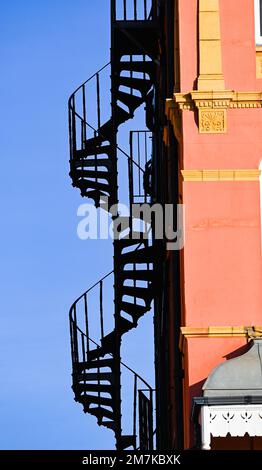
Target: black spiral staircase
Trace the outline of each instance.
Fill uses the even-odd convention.
[[[69,100],[70,158],[70,174],[73,186],[79,188],[83,197],[88,197],[94,200],[96,207],[102,206],[104,198],[108,198],[109,207],[117,202],[117,191],[116,180],[117,176],[116,165],[116,155],[117,151],[116,138],[116,133],[119,126],[133,117],[136,109],[145,102],[149,91],[152,87],[154,74],[154,64],[143,56],[143,61],[134,61],[131,54],[129,61],[120,61],[117,68],[116,89],[115,97],[116,103],[114,112],[110,118],[105,124],[101,125],[101,108],[100,85],[101,75],[112,63],[107,64],[72,94]],[[87,122],[86,110],[86,88],[92,80],[96,80],[97,114],[97,129]],[[133,78],[135,72],[140,73],[144,69],[144,78]],[[81,109],[79,114],[76,104],[76,97],[81,103]],[[122,76],[121,71],[130,72],[130,77]],[[128,90],[122,91],[125,86]],[[81,129],[80,134],[77,130]]]
[[[70,310],[70,324],[73,376],[73,389],[75,396],[75,400],[83,405],[84,412],[96,416],[98,424],[116,431],[119,404],[117,400],[116,385],[116,376],[118,369],[114,356],[113,349],[104,345],[107,341],[105,333],[106,326],[104,320],[103,302],[104,286],[106,282],[112,276],[113,270],[95,284],[74,302]],[[133,422],[132,435],[121,435],[117,445],[120,450],[130,447],[137,448],[136,430],[137,426],[137,416],[139,412],[140,448],[145,450],[151,448],[153,444],[153,390],[147,382],[131,368],[121,361],[121,366],[125,368],[131,376],[133,384],[132,418]],[[100,330],[100,340],[96,341],[90,338],[90,316],[96,322]],[[88,304],[93,294],[98,297],[98,306],[97,313],[99,318],[94,318]],[[143,407],[147,409],[147,414],[138,411]]]
[[[149,450],[153,445],[152,396],[153,391],[147,383],[130,368],[130,372],[134,377],[134,424],[132,434],[123,434],[121,418],[121,367],[128,367],[121,362],[120,352],[121,340],[124,334],[136,327],[140,318],[151,309],[151,304],[154,297],[154,269],[155,250],[150,240],[141,229],[136,230],[131,212],[129,217],[120,217],[117,213],[114,218],[114,269],[74,302],[70,310],[70,324],[73,371],[73,388],[76,400],[82,404],[85,411],[95,416],[99,425],[112,429],[115,433],[117,449],[137,448],[136,431],[136,421],[137,405],[140,411],[140,449]],[[69,100],[70,174],[74,186],[79,188],[82,196],[93,199],[95,206],[107,209],[118,203],[117,155],[119,151],[127,155],[129,182],[129,202],[131,208],[133,203],[142,201],[147,202],[148,197],[140,180],[144,178],[147,156],[144,151],[144,160],[142,164],[140,151],[138,161],[134,158],[133,151],[134,132],[130,137],[130,156],[117,146],[117,132],[120,125],[133,117],[136,110],[140,105],[152,106],[152,91],[156,78],[158,29],[157,24],[157,6],[153,0],[133,0],[129,2],[112,0],[111,7],[112,40],[111,51],[111,62],[101,69],[73,93]],[[110,329],[105,328],[103,308],[103,284],[110,275],[114,275],[114,323]],[[100,329],[98,342],[91,339],[89,327],[88,295],[99,287],[99,319]],[[108,73],[111,64],[111,115],[101,124],[103,118],[106,114],[101,108],[101,84],[103,80],[103,74]],[[94,86],[96,97],[96,122],[89,122],[88,111],[90,104],[87,97],[90,86]],[[141,135],[136,133],[138,140],[142,136],[147,139],[148,134],[145,130]],[[138,390],[139,381],[143,388]],[[136,170],[139,177],[134,177]],[[139,399],[137,404],[137,392]]]

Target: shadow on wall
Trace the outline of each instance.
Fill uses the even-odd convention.
[[[190,424],[190,449],[194,449],[199,448],[200,444],[201,446],[200,439],[200,429],[198,425],[192,421]],[[192,385],[189,390],[190,396],[190,400],[191,406],[192,408],[193,402],[193,398],[196,397],[201,397],[202,395],[202,388],[207,378],[207,377],[202,380]],[[192,409],[191,407],[190,413],[191,413]]]
[[[250,342],[246,344],[233,351],[228,354],[222,357],[225,358],[227,360],[229,360],[240,356],[244,354],[249,350],[252,345],[252,342]]]
[[[200,425],[196,422],[191,422],[190,429],[190,449],[199,448],[201,445],[200,438]],[[222,443],[219,439],[215,438],[212,449],[218,450],[223,448],[226,449],[234,449],[234,448],[238,449],[238,445],[237,437],[234,442],[234,438],[230,438],[230,442],[224,442],[229,439],[225,439]],[[194,397],[200,397],[203,395],[202,388],[207,378],[206,376],[204,379],[194,384],[190,388],[190,402],[192,407]],[[251,342],[236,349],[223,357],[224,359],[229,360],[240,356],[244,354],[249,350],[251,346]],[[249,446],[254,445],[254,448],[260,448],[260,441],[255,443],[249,439],[247,439],[247,444],[248,448],[253,448]],[[226,446],[228,445],[230,447],[223,447],[224,445]],[[223,362],[221,357],[221,363]],[[210,374],[212,371],[210,369]]]

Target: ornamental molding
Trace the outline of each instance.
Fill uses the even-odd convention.
[[[214,91],[203,91],[198,90],[187,93],[175,93],[172,98],[166,100],[166,117],[172,122],[176,136],[181,140],[182,128],[182,115],[184,111],[198,111],[198,125],[200,133],[214,134],[227,132],[227,115],[226,111],[229,109],[256,109],[262,107],[262,92],[236,92],[228,90]]]
[[[229,435],[233,437],[243,437],[246,433],[251,437],[262,436],[262,404],[257,405],[230,405],[208,406],[202,406],[201,411],[201,422],[202,448],[204,450],[210,450],[211,446],[211,436],[216,437],[225,437]]]
[[[217,337],[238,336],[258,337],[262,337],[262,326],[219,326],[197,327],[187,327],[185,326],[180,328],[182,335],[186,337],[208,337],[213,336]]]
[[[167,99],[166,102],[166,110],[168,115],[169,110],[173,110],[178,109],[183,111],[186,110],[193,110],[205,108],[210,109],[229,109],[262,108],[262,92],[236,92],[228,90],[220,91],[200,91],[196,90],[188,93],[174,93],[173,98]]]
[[[199,182],[218,181],[216,182],[235,181],[239,182],[244,181],[259,181],[261,174],[261,170],[253,169],[216,169],[212,170],[208,169],[201,170],[181,170],[183,181]]]
[[[255,338],[262,337],[262,326],[219,326],[197,327],[193,327],[185,326],[180,328],[180,337],[179,346],[181,351],[183,352],[185,348],[185,343],[188,338],[217,338],[240,337],[245,337],[247,340]]]
[[[198,66],[199,74],[197,80],[197,89],[186,93],[175,93],[172,99],[168,99],[166,103],[166,114],[168,119],[172,122],[175,134],[179,142],[182,140],[182,127],[183,111],[198,111],[198,123],[199,133],[204,134],[222,134],[227,132],[227,109],[253,109],[262,107],[262,93],[256,92],[237,92],[225,89],[225,82],[223,73],[222,62],[221,32],[220,19],[220,4],[219,0],[198,0]],[[262,49],[258,47],[256,53],[257,78],[262,78]]]

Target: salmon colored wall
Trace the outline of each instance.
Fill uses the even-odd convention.
[[[228,355],[232,355],[237,356],[243,353],[243,346],[247,345],[246,339],[242,337],[231,337],[227,338],[187,338],[188,348],[188,355],[195,358],[194,366],[192,362],[188,364],[188,373],[191,384],[196,384],[206,379],[210,372],[219,364],[226,361]],[[203,355],[203,350],[209,353]],[[198,397],[202,395],[194,395]],[[237,351],[241,348],[239,352]]]
[[[220,0],[221,35],[222,45],[222,57],[223,71],[225,79],[225,88],[237,91],[261,91],[262,85],[262,80],[256,80],[256,73],[255,38],[255,23],[254,0]]]
[[[262,325],[262,274],[260,196],[260,186],[258,181],[236,181],[192,182],[183,182],[182,191],[186,220],[185,248],[181,254],[183,281],[182,297],[184,301],[183,312],[184,325],[192,327]],[[262,108],[248,109],[227,109],[227,132],[223,134],[199,134],[197,122],[197,114],[191,111],[183,111],[183,143],[181,147],[181,167],[187,170],[216,169],[258,169],[262,156]],[[240,92],[249,91],[262,91],[262,80],[256,79],[256,70],[254,4],[253,0],[220,0],[222,55],[223,71],[226,89]],[[229,338],[196,338],[187,340],[184,362],[185,373],[184,386],[184,421],[186,447],[193,445],[193,435],[190,420],[192,397],[201,395],[202,383],[214,367],[226,359],[224,356],[235,351],[246,343],[245,338]],[[194,89],[198,75],[198,20],[198,0],[179,0],[181,91],[187,93]]]
[[[260,225],[259,182],[184,182],[184,196],[186,227],[185,249],[184,253],[185,325],[203,327],[212,326],[259,325],[262,321],[262,265],[260,251],[261,244]]]
[[[200,134],[198,128],[196,121],[196,117],[192,111],[183,111],[183,134],[184,138],[183,149],[183,167],[189,169],[258,169],[262,156],[262,111],[260,107],[253,109],[227,109],[227,133],[223,134]]]
[[[194,445],[194,441],[193,428],[190,424],[190,420],[192,408],[192,398],[202,396],[202,385],[205,380],[214,367],[226,360],[228,355],[232,355],[237,356],[244,353],[248,347],[245,338],[231,338],[189,338],[186,343],[184,364],[186,371],[184,394],[184,414],[186,426],[185,427],[185,447],[188,448]]]
[[[254,0],[220,0],[220,17],[222,48],[222,63],[226,89],[237,91],[261,91],[262,87],[262,79],[256,79],[255,33],[254,10]],[[179,0],[180,46],[181,92],[188,92],[195,88],[194,84],[198,75],[198,0]]]

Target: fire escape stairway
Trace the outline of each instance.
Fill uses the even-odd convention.
[[[111,343],[109,348],[108,337],[111,335],[104,336],[103,294],[105,280],[114,273],[111,272],[95,284],[72,304],[69,315],[71,344],[73,389],[75,396],[75,400],[83,405],[83,411],[96,417],[98,425],[106,427],[116,432],[116,427],[118,407],[115,384],[116,363],[114,357],[114,344]],[[89,298],[97,287],[99,290],[99,320],[101,332],[101,337],[100,341],[94,341],[89,336],[89,317],[90,313],[89,302]],[[152,398],[152,390],[145,380],[122,362],[121,364],[133,374],[134,382],[133,421],[136,427],[136,410],[137,402],[136,397],[138,390],[137,385],[139,380],[143,389],[147,388]],[[136,433],[134,429],[133,434],[127,435],[121,434],[118,444],[120,449],[125,449],[131,447],[136,448]],[[123,323],[123,332],[127,331],[124,322]]]
[[[116,379],[118,372],[115,358],[117,352],[118,338],[137,326],[139,319],[150,310],[154,291],[154,274],[153,270],[154,256],[154,248],[150,244],[149,239],[143,238],[144,232],[134,230],[130,234],[130,227],[132,223],[130,217],[119,217],[116,221],[116,225],[118,236],[114,244],[114,255],[117,260],[118,269],[117,284],[118,288],[117,307],[119,314],[118,327],[105,334],[103,323],[103,285],[105,278],[102,279],[78,299],[74,303],[70,310],[70,324],[73,365],[73,390],[75,394],[75,400],[83,405],[84,412],[96,416],[98,424],[111,429],[116,433],[119,413],[119,399]],[[99,285],[99,305],[98,309],[101,334],[99,341],[95,343],[89,338],[88,299],[90,292]],[[126,435],[121,434],[118,438],[118,449],[136,448],[136,434]],[[85,324],[81,331],[78,326],[77,319],[79,306],[82,301],[82,314]],[[132,166],[138,166],[134,160],[129,156],[129,183],[135,184],[131,176],[133,173]],[[132,187],[130,197],[130,204],[134,203],[134,188]],[[140,178],[143,179],[144,171],[139,166]],[[129,229],[129,233],[123,237],[127,227]]]
[[[98,284],[103,291],[103,279],[75,301],[70,310],[71,347],[73,367],[73,389],[76,401],[82,404],[85,412],[95,416],[99,424],[111,429],[115,432],[118,449],[136,448],[136,434],[123,435],[121,427],[120,362],[119,350],[122,336],[137,326],[139,320],[150,308],[154,291],[153,265],[154,261],[154,249],[147,239],[143,239],[141,232],[134,232],[131,237],[120,235],[114,244],[115,272],[115,328],[104,335],[103,320],[103,306],[102,295],[100,290],[100,324],[101,330],[100,341],[95,343],[89,336],[88,305],[87,299],[90,291]],[[101,125],[101,75],[110,68],[110,63],[106,65],[78,88],[69,99],[70,174],[73,186],[79,188],[82,196],[93,199],[96,207],[106,208],[118,203],[117,184],[117,148],[116,136],[119,126],[133,117],[136,110],[141,104],[146,103],[155,81],[155,63],[151,54],[147,54],[147,49],[151,47],[153,42],[143,24],[151,25],[147,17],[145,22],[139,20],[139,28],[136,41],[136,21],[132,21],[132,34],[122,28],[115,30],[112,50],[118,48],[111,63],[112,95],[112,116]],[[96,119],[92,123],[88,121],[87,91],[92,82],[95,86],[96,94]],[[81,302],[83,307],[84,327],[78,325],[78,309]],[[131,232],[132,216],[123,221]],[[109,205],[103,205],[106,197]],[[144,37],[146,48],[142,44]]]
[[[115,256],[117,257],[119,266],[119,284],[118,291],[119,297],[117,301],[119,306],[120,316],[118,326],[118,331],[114,330],[102,338],[100,347],[91,351],[90,356],[91,359],[98,359],[108,354],[113,354],[117,334],[121,337],[126,333],[136,327],[140,318],[151,309],[151,305],[154,290],[153,283],[153,272],[152,265],[154,261],[154,248],[148,244],[147,240],[141,240],[124,239],[116,241],[115,248]],[[125,269],[128,265],[132,265],[131,269]],[[146,268],[140,269],[145,265],[146,263]],[[136,286],[139,281],[140,286]]]
[[[101,76],[110,64],[108,64],[91,77],[73,93],[69,99],[69,125],[70,147],[70,174],[73,186],[79,188],[82,196],[94,199],[96,207],[103,206],[104,197],[108,197],[109,206],[116,204],[116,192],[117,188],[116,179],[117,175],[115,133],[120,125],[132,118],[136,109],[146,101],[147,95],[152,87],[154,66],[153,62],[144,60],[134,61],[131,55],[130,59],[119,63],[118,75],[115,79],[116,92],[115,97],[117,103],[114,109],[114,120],[112,116],[108,121],[101,125],[101,103],[100,86]],[[87,88],[95,80],[96,96],[96,127],[87,121],[87,106],[86,102]],[[135,72],[144,74],[142,78],[132,77]],[[120,72],[127,72],[130,76],[122,76]],[[90,132],[92,136],[86,138]]]
[[[94,285],[74,302],[70,309],[69,317],[70,323],[72,366],[73,371],[72,375],[73,383],[72,387],[75,395],[75,400],[83,405],[84,412],[95,416],[99,425],[102,425],[115,431],[115,419],[118,407],[116,402],[114,382],[115,374],[115,363],[113,355],[104,354],[101,345],[101,339],[98,343],[89,338],[89,331],[90,327],[89,322],[90,309],[88,303],[90,296],[97,287],[99,290],[99,319],[102,340],[104,333],[103,302],[103,288],[105,280],[113,273],[111,272]],[[100,351],[96,358],[93,357],[93,351]]]

